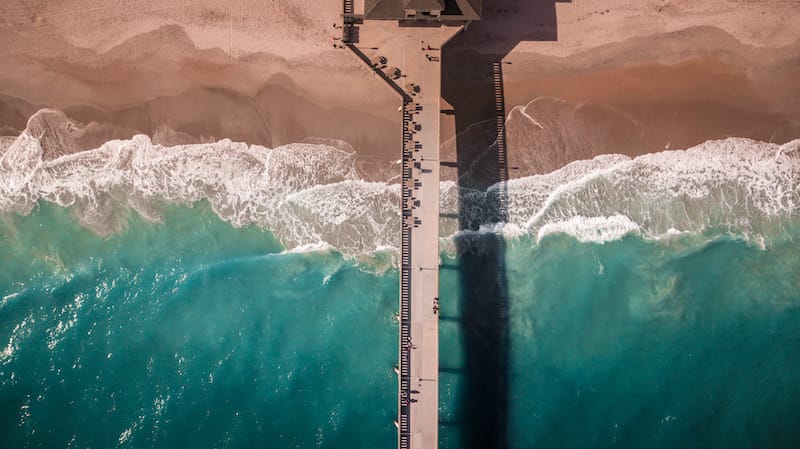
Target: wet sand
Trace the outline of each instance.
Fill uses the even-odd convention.
[[[269,146],[312,139],[352,147],[358,153],[361,170],[368,179],[388,179],[393,173],[391,162],[399,157],[398,101],[352,55],[332,47],[333,23],[338,21],[339,2],[278,1],[272,2],[205,2],[203,6],[170,0],[149,0],[126,6],[99,0],[71,0],[55,5],[19,0],[0,5],[0,135],[14,136],[24,129],[29,117],[42,107],[60,109],[68,119],[53,119],[39,126],[72,138],[52,138],[49,156],[95,147],[107,140],[142,133],[165,145],[212,141],[224,138]],[[800,28],[789,26],[800,14],[791,2],[738,2],[717,0],[698,6],[692,2],[620,1],[554,3],[525,15],[513,10],[515,2],[497,0],[493,14],[508,14],[522,39],[510,43],[501,30],[489,30],[475,47],[476,51],[504,54],[508,114],[509,161],[512,177],[551,171],[570,161],[605,153],[636,154],[691,146],[710,139],[738,136],[783,143],[800,135]],[[444,142],[442,159],[447,159],[451,146]]]
[[[516,175],[549,172],[572,160],[590,158],[599,154],[620,153],[631,156],[670,149],[684,149],[708,140],[730,137],[744,137],[769,142],[784,143],[800,136],[800,42],[777,48],[756,48],[742,44],[717,28],[694,28],[651,38],[607,45],[566,59],[542,56],[528,59],[512,53],[508,56],[506,92],[509,117],[510,164],[520,167]],[[623,56],[637,53],[634,62]]]

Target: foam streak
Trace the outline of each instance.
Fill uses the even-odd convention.
[[[111,140],[97,149],[45,159],[41,141],[47,129],[37,136],[26,129],[0,157],[0,212],[28,214],[40,200],[74,208],[83,223],[101,233],[117,232],[124,223],[120,208],[132,208],[152,221],[161,219],[155,204],[162,200],[187,204],[208,199],[217,215],[236,226],[256,225],[269,230],[290,249],[331,246],[349,256],[397,247],[399,190],[396,184],[364,182],[355,172],[355,154],[324,145],[292,144],[272,149],[224,140],[215,143],[164,147],[153,143],[147,136],[138,135],[129,140]],[[654,239],[715,229],[748,237],[762,238],[761,232],[796,214],[800,208],[800,139],[781,145],[736,138],[707,142],[687,150],[656,153],[633,158],[620,155],[603,155],[590,160],[574,162],[548,174],[508,181],[508,223],[489,223],[483,218],[493,216],[499,185],[484,191],[462,191],[452,182],[442,182],[441,207],[443,214],[461,213],[486,233],[502,229],[508,236],[526,233],[539,237],[556,232],[568,233],[583,241],[607,242],[632,232]],[[441,237],[452,237],[458,230],[453,220],[442,220]]]

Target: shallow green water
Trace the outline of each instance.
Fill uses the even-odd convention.
[[[147,222],[132,214],[124,231],[103,239],[82,228],[66,209],[46,205],[30,216],[3,216],[0,229],[0,447],[137,447],[170,448],[271,447],[394,447],[396,331],[397,273],[382,256],[353,261],[334,252],[284,253],[275,239],[258,228],[234,229],[203,206],[169,208],[161,225]],[[605,244],[583,243],[565,235],[549,235],[538,244],[528,237],[507,241],[504,274],[508,282],[508,364],[503,371],[508,385],[507,438],[510,447],[569,448],[748,447],[800,447],[800,307],[800,231],[795,227],[775,236],[766,251],[730,237],[688,235],[657,243],[632,236]],[[464,413],[471,406],[465,362],[469,359],[460,312],[464,309],[459,257],[443,256],[440,297],[442,321],[441,447],[467,447]]]

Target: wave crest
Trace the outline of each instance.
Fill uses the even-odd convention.
[[[42,200],[74,208],[83,223],[100,233],[114,232],[123,225],[124,209],[131,208],[151,220],[160,220],[157,201],[185,203],[208,200],[216,214],[236,226],[256,225],[268,229],[289,249],[329,245],[350,256],[397,247],[399,224],[399,185],[362,181],[355,170],[355,154],[327,145],[303,143],[271,148],[223,140],[213,143],[166,147],[155,144],[147,136],[137,135],[130,140],[111,140],[96,149],[59,155],[42,147],[64,140],[45,137],[54,130],[31,126],[0,152],[0,212],[28,214]],[[467,228],[483,232],[502,231],[508,236],[528,233],[538,239],[553,232],[567,233],[583,241],[607,242],[632,232],[651,238],[719,229],[751,238],[796,213],[800,207],[800,139],[781,145],[736,138],[707,142],[687,150],[662,152],[631,158],[620,155],[604,155],[588,160],[574,162],[548,174],[525,177],[481,191],[459,189],[455,182],[442,182],[441,211],[444,217],[460,217]],[[492,223],[499,195],[507,194],[508,214],[507,223]],[[458,220],[442,218],[439,235],[446,239],[458,234]]]
[[[42,200],[74,208],[83,223],[101,234],[113,232],[122,227],[122,209],[131,208],[153,221],[161,218],[153,203],[163,200],[188,204],[207,199],[217,215],[235,226],[256,225],[268,229],[289,248],[314,245],[325,242],[347,253],[363,252],[392,241],[399,221],[394,211],[399,191],[391,186],[360,181],[355,170],[355,155],[330,146],[298,143],[272,149],[224,140],[209,144],[198,144],[167,147],[155,144],[147,136],[138,135],[128,140],[111,140],[98,148],[47,159],[43,157],[43,135],[34,135],[29,127],[0,156],[0,212],[28,214]]]
[[[509,181],[510,220],[538,235],[554,223],[570,223],[581,217],[623,218],[631,222],[623,226],[642,233],[645,237],[658,238],[681,232],[699,233],[709,229],[718,229],[745,236],[757,234],[796,213],[800,207],[800,192],[796,186],[800,176],[800,139],[784,145],[771,144],[740,138],[706,142],[687,150],[662,152],[640,156],[633,159],[622,156],[599,157],[589,162],[575,163],[548,176]]]
[[[659,239],[676,235],[717,230],[764,242],[764,232],[781,225],[800,211],[800,139],[782,145],[760,142],[743,138],[729,138],[704,143],[686,150],[666,151],[632,158],[622,155],[602,155],[590,160],[576,161],[550,173],[509,180],[507,184],[493,186],[486,191],[460,191],[454,183],[443,183],[442,208],[444,215],[466,213],[462,219],[470,229],[488,229],[484,217],[497,216],[498,195],[506,195],[508,207],[503,233],[510,236],[526,233],[538,239],[553,233],[566,233],[582,241],[604,242],[618,239],[629,233],[637,233],[646,238]]]

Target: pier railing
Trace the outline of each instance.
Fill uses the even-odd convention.
[[[399,324],[399,349],[397,370],[398,378],[398,415],[395,424],[398,429],[398,449],[411,449],[411,357],[412,347],[411,326],[412,268],[411,264],[412,246],[411,234],[420,221],[414,215],[414,208],[419,204],[414,197],[414,192],[421,183],[413,177],[413,169],[415,162],[415,153],[421,150],[421,144],[414,141],[412,129],[413,124],[413,114],[419,111],[411,95],[398,85],[392,77],[375,65],[370,59],[358,46],[358,25],[363,18],[355,15],[354,0],[343,0],[342,43],[360,60],[388,85],[396,93],[402,98],[402,145],[401,218],[401,244],[399,312],[397,317]]]
[[[496,219],[498,223],[504,223],[508,221],[508,195],[507,190],[508,172],[506,140],[505,113],[504,94],[502,70],[502,61],[497,61],[492,63],[492,74],[494,90],[495,112],[497,135],[496,139],[497,151],[498,184],[497,207],[497,215]],[[504,282],[500,282],[498,286],[501,296],[505,298],[507,294],[505,290],[506,286]],[[506,317],[508,312],[504,303],[501,302],[502,306],[500,312],[501,316]]]
[[[494,88],[497,137],[496,141],[497,147],[498,177],[499,182],[505,183],[508,179],[508,175],[506,153],[505,111],[502,71],[502,62],[492,62],[492,75]],[[502,209],[501,215],[506,215],[507,211]]]
[[[401,263],[400,278],[399,331],[398,416],[398,434],[399,438],[398,447],[402,449],[410,449],[410,436],[411,432],[410,421],[411,379],[410,363],[411,359],[411,232],[414,225],[413,208],[413,197],[414,181],[412,171],[414,150],[411,146],[413,137],[409,129],[412,119],[410,108],[410,102],[404,99],[403,104],[402,150],[403,148],[402,167],[401,198],[402,218],[401,223]]]

